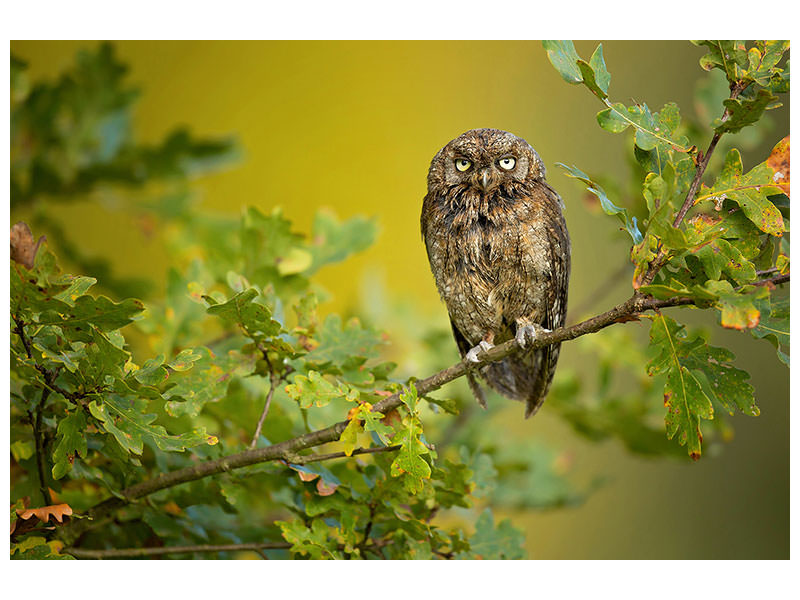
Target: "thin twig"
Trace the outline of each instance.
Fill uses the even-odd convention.
[[[790,274],[782,274],[774,277],[757,281],[746,285],[761,286],[767,285],[768,286],[772,286],[784,284],[790,282]],[[741,288],[747,286],[740,286],[740,288],[736,288],[737,290]]]
[[[73,520],[57,531],[60,539],[69,545],[86,530],[106,521],[110,514],[129,503],[161,490],[223,472],[265,462],[280,460],[290,463],[300,464],[303,459],[298,453],[306,449],[337,441],[349,423],[345,420],[324,428],[270,446],[252,449],[165,473],[127,488],[117,497],[110,498],[96,505],[87,511],[88,519]],[[649,297],[637,291],[626,301],[601,314],[571,326],[543,333],[526,347],[527,351],[570,340],[596,332],[613,324],[634,320],[643,312],[670,307],[694,305],[696,300],[688,297],[675,297],[663,300]],[[479,363],[459,362],[424,379],[417,380],[414,384],[420,396],[427,394],[485,364],[498,361],[521,350],[514,338],[478,355]],[[374,404],[372,411],[385,413],[401,405],[400,391]],[[785,283],[790,278],[786,275],[767,281],[772,284]],[[754,284],[768,284],[765,280]]]
[[[387,452],[393,452],[400,449],[402,445],[392,445],[394,446],[381,447],[359,448],[352,451],[349,455],[344,452],[338,452],[326,454],[317,454],[298,456],[291,460],[289,464],[296,464],[301,465],[333,459],[340,458],[345,458],[365,454],[373,454]]]
[[[40,485],[40,489],[46,507],[52,505],[52,498],[45,477],[45,459],[46,461],[44,443],[42,436],[42,415],[44,405],[50,393],[48,389],[43,389],[40,401],[35,410],[35,414],[32,418],[32,427],[35,445],[36,462]]]
[[[41,493],[46,507],[52,505],[52,498],[45,477],[46,450],[42,434],[42,424],[43,412],[46,401],[50,394],[52,385],[57,375],[57,371],[53,372],[48,371],[36,364],[37,370],[45,377],[45,386],[42,390],[39,402],[33,411],[29,410],[28,415],[31,423],[35,445],[36,463]],[[15,330],[21,340],[28,358],[32,360],[32,345],[24,330],[24,323],[12,314],[15,325]]]
[[[280,379],[278,375],[273,373],[270,378],[270,387],[266,397],[265,404],[249,447],[252,449],[257,446],[259,436],[260,436],[262,428],[270,408],[271,403],[275,390]]]
[[[15,330],[22,342],[26,352],[27,357],[30,359],[32,358],[31,344],[24,332],[24,323],[15,316],[13,314],[12,317],[15,323]]]
[[[271,542],[269,543],[252,543],[216,545],[175,546],[95,550],[76,548],[65,548],[62,552],[81,559],[114,559],[157,556],[173,554],[196,553],[212,553],[230,551],[255,551],[261,553],[262,550],[279,549],[288,549],[292,545],[287,542]]]

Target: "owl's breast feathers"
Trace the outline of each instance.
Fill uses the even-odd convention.
[[[502,186],[492,194],[479,194],[472,190],[455,187],[440,195],[432,189],[425,198],[422,215],[422,232],[437,287],[454,323],[471,345],[477,344],[488,331],[494,332],[496,344],[513,337],[515,320],[525,318],[549,328],[560,325],[550,317],[563,311],[565,300],[559,297],[565,287],[569,269],[569,240],[562,214],[560,197],[545,183],[540,181],[525,185]]]

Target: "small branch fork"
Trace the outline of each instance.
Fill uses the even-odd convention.
[[[59,538],[69,546],[86,530],[104,524],[111,516],[113,512],[129,503],[164,489],[220,473],[270,461],[281,461],[291,464],[301,464],[345,457],[343,452],[321,455],[299,455],[301,451],[339,440],[349,421],[342,421],[328,427],[307,433],[292,439],[265,447],[252,449],[165,473],[127,488],[119,496],[107,499],[87,511],[88,519],[74,520],[57,530]],[[694,299],[687,297],[675,297],[664,300],[652,298],[637,291],[626,301],[601,314],[571,326],[541,334],[525,348],[530,350],[578,338],[584,335],[594,333],[611,325],[632,320],[644,312],[678,306],[695,305]],[[415,386],[420,396],[427,394],[460,377],[482,364],[498,361],[520,350],[516,341],[512,339],[478,355],[480,363],[474,364],[461,361],[424,379],[415,381]],[[395,393],[375,404],[372,411],[384,413],[401,406],[400,393]],[[357,449],[350,455],[357,455],[398,450],[396,446]],[[754,285],[778,285],[789,281],[789,274],[758,281]]]

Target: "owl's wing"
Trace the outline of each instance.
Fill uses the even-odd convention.
[[[547,200],[544,212],[548,255],[548,263],[551,267],[551,277],[547,290],[544,315],[541,325],[546,329],[554,330],[564,325],[566,316],[570,262],[570,240],[561,210],[563,204],[557,193],[545,183],[542,188]],[[526,400],[526,418],[536,413],[544,401],[553,378],[560,350],[560,344],[553,344],[540,350],[534,360],[537,364],[535,381]]]

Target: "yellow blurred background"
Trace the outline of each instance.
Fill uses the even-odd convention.
[[[177,125],[188,125],[197,136],[237,135],[244,152],[239,164],[195,182],[205,208],[237,214],[246,204],[268,210],[279,204],[300,231],[308,231],[315,211],[328,206],[341,217],[363,214],[377,218],[381,236],[372,248],[319,274],[318,279],[334,296],[322,310],[345,310],[358,305],[364,273],[383,281],[392,293],[413,298],[421,314],[434,314],[444,322],[446,315],[436,293],[419,234],[419,214],[429,161],[442,145],[465,130],[480,127],[504,128],[528,140],[545,160],[551,184],[562,194],[574,246],[570,304],[598,312],[627,297],[626,280],[593,306],[585,302],[625,259],[625,238],[616,232],[616,221],[585,209],[581,189],[559,172],[555,162],[574,164],[587,172],[627,177],[627,137],[601,131],[593,116],[602,106],[587,90],[566,84],[549,64],[539,41],[499,42],[118,42],[118,56],[132,67],[129,80],[144,90],[135,113],[134,131],[146,142],[156,142]],[[608,481],[580,507],[514,516],[515,524],[525,528],[531,558],[789,558],[788,372],[766,342],[714,328],[712,342],[730,345],[751,374],[763,415],[757,419],[735,418],[736,437],[718,457],[707,456],[697,464],[632,457],[615,442],[589,445],[544,409],[535,419],[521,423],[518,404],[509,415],[513,427],[564,448],[584,481],[603,474]],[[686,42],[612,42],[604,43],[604,55],[612,76],[610,92],[613,100],[646,102],[654,111],[670,100],[691,115],[694,84],[705,75],[696,62],[704,51]],[[148,275],[163,287],[168,259],[157,237],[149,238],[123,214],[88,204],[69,204],[54,214],[73,227],[85,251],[110,257],[119,275]],[[29,62],[32,79],[55,76],[71,63],[78,48],[96,46],[96,42],[11,42],[11,51]],[[788,132],[788,106],[776,112],[774,132],[759,150],[745,155],[746,169],[763,160],[769,148]],[[562,352],[562,364],[581,367],[569,343]],[[575,43],[581,56],[589,56],[597,43]]]

